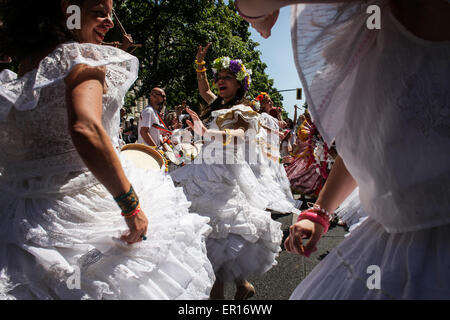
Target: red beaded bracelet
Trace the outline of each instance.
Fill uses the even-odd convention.
[[[141,210],[140,205],[138,205],[134,210],[128,213],[126,213],[122,212],[121,215],[125,217],[126,218],[127,218],[137,215]]]

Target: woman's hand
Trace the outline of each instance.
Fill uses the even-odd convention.
[[[126,217],[125,220],[129,228],[129,233],[126,235],[122,235],[121,239],[129,244],[137,243],[143,240],[143,236],[146,236],[147,232],[148,224],[148,220],[141,208],[139,213],[134,216],[130,217]]]
[[[208,43],[204,49],[201,45],[198,48],[197,54],[196,56],[197,62],[202,63],[200,62],[204,61],[204,57],[205,57],[208,50],[211,45],[211,43]]]
[[[134,42],[131,34],[124,34],[122,38],[122,45],[120,47],[121,50],[127,51],[127,50]]]
[[[190,115],[193,122],[189,121],[191,120],[186,120],[186,122],[188,125],[197,135],[204,136],[207,131],[207,129],[203,123],[200,119],[198,115],[194,111],[189,108],[186,108],[186,110],[189,114]]]
[[[247,21],[248,21],[253,28],[260,33],[261,36],[266,39],[271,36],[271,30],[272,28],[275,24],[278,18],[279,14],[279,9],[264,17],[257,19],[248,19],[244,17],[242,18]]]
[[[290,226],[289,231],[290,233],[284,243],[286,250],[291,253],[302,255],[309,257],[311,253],[315,252],[318,248],[316,246],[321,237],[324,230],[323,226],[317,223],[315,223],[307,219],[304,219]],[[304,247],[302,240],[305,239],[310,239]]]

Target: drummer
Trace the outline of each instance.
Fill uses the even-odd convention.
[[[156,87],[151,90],[149,100],[150,104],[144,108],[141,114],[139,123],[138,132],[138,143],[146,144],[146,145],[159,147],[161,144],[161,133],[159,129],[153,126],[155,125],[162,126],[163,124],[160,118],[158,113],[163,106],[166,100],[166,95],[163,89]]]

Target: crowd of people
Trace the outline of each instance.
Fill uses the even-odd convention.
[[[18,74],[6,69],[0,73],[0,249],[0,299],[224,299],[225,282],[235,283],[235,300],[248,299],[256,293],[248,278],[259,277],[276,265],[283,238],[281,224],[272,218],[272,213],[299,214],[283,244],[288,252],[309,257],[328,228],[336,210],[343,218],[357,222],[349,236],[337,247],[297,286],[290,299],[450,299],[449,202],[450,172],[448,100],[450,4],[443,0],[414,0],[415,7],[405,0],[338,1],[311,1],[301,5],[299,0],[235,0],[237,12],[267,39],[282,6],[292,4],[294,56],[309,105],[301,116],[286,120],[265,91],[253,99],[248,98],[252,72],[240,58],[216,57],[211,66],[218,95],[211,91],[205,60],[210,44],[198,48],[195,61],[199,93],[206,105],[198,114],[184,102],[166,115],[162,112],[167,95],[162,87],[153,88],[138,121],[130,118],[128,127],[123,109],[124,96],[138,76],[139,60],[122,49],[102,44],[106,33],[113,27],[113,0],[56,0],[43,2],[4,0],[0,2],[0,40],[2,61],[8,63],[11,56],[19,62]],[[199,146],[198,154],[168,172],[139,168],[119,152],[121,144],[137,142],[167,153],[184,143]],[[382,7],[384,28],[376,31],[366,28],[367,3]],[[70,5],[81,6],[81,29],[68,30],[66,10]],[[375,265],[382,271],[381,285],[374,291],[366,285],[367,267]],[[315,203],[301,212],[292,192]]]

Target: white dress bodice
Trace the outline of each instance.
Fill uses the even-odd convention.
[[[107,91],[103,96],[102,123],[114,146],[118,146],[119,126],[119,109],[122,105],[124,96],[129,87],[137,79],[138,59],[121,50],[111,47],[71,42],[59,45],[54,51],[41,61],[38,68],[31,71],[20,78],[10,71],[2,71],[0,87],[0,144],[2,152],[0,153],[1,185],[18,187],[17,193],[30,193],[31,189],[44,189],[50,182],[42,184],[42,179],[59,176],[59,183],[67,183],[67,173],[87,170],[72,142],[69,131],[65,86],[64,79],[76,64],[85,64],[91,66],[106,66],[106,77]]]
[[[327,143],[335,140],[338,152],[342,157],[349,171],[358,183],[362,208],[389,232],[408,232],[450,223],[450,97],[450,42],[429,42],[416,37],[401,25],[392,14],[387,1],[372,1],[364,3],[341,5],[341,16],[339,6],[321,4],[320,9],[315,11],[315,5],[293,7],[293,37],[295,54],[307,94],[310,110],[316,124]],[[365,22],[369,16],[365,11],[370,4],[377,4],[381,9],[381,29],[369,30]],[[302,33],[307,31],[310,37],[302,38]],[[312,55],[316,52],[325,52],[321,55]]]

